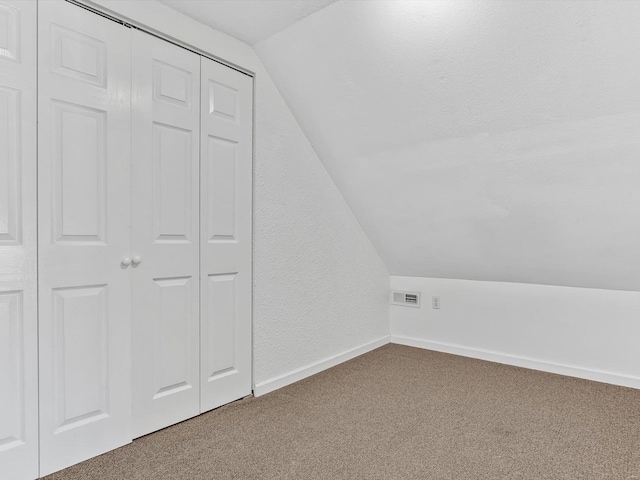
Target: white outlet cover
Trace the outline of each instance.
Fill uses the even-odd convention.
[[[435,309],[440,309],[441,305],[440,298],[439,296],[432,296],[432,308]]]

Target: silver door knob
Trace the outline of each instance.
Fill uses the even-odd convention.
[[[134,256],[132,260],[133,265],[137,266],[138,265],[142,262],[142,258],[139,256]]]
[[[121,262],[121,265],[126,268],[127,267],[131,265],[132,261],[132,259],[128,257],[124,257]]]

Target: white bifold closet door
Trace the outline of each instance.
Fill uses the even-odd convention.
[[[253,81],[251,77],[209,59],[201,57],[201,209],[200,213],[201,223],[201,408],[203,412],[251,394],[251,365],[252,361],[251,312],[252,160],[252,115]]]
[[[131,30],[63,0],[39,1],[39,158],[38,179],[39,251],[40,474],[45,475],[127,443],[131,441],[131,291],[130,174],[131,125],[130,110],[131,74]]]
[[[199,55],[139,31],[133,31],[133,308],[133,435],[137,437],[200,414],[199,345],[200,334],[199,311],[199,198],[200,62]]]
[[[38,379],[37,350],[36,172],[36,2],[28,0],[0,0],[0,480],[16,480],[31,479],[38,476]]]

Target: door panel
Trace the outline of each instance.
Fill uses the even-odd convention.
[[[133,218],[133,253],[144,260],[133,270],[133,372],[134,436],[138,437],[199,414],[199,122],[200,64],[198,55],[141,32],[133,31],[133,101],[134,109],[133,138],[134,166],[133,173]]]
[[[201,252],[201,411],[206,411],[251,394],[251,249],[252,163],[252,78],[206,58],[201,58],[201,104]]]
[[[131,379],[130,375],[131,307],[131,268],[121,265],[121,259],[131,255],[130,210],[131,68],[130,29],[63,1],[39,2],[39,184],[40,342],[40,419],[41,475],[45,475],[131,442]]]
[[[152,139],[153,144],[152,157],[152,170],[146,174],[146,178],[150,173],[153,180],[152,190],[153,228],[154,237],[152,241],[168,244],[184,243],[193,244],[193,199],[197,194],[197,187],[193,181],[194,163],[194,154],[192,150],[193,137],[197,136],[197,132],[182,129],[153,122],[152,126],[153,130]]]
[[[0,0],[0,480],[19,480],[36,478],[38,474],[37,307],[36,222],[36,5],[34,1]]]
[[[61,347],[56,350],[53,359],[54,388],[58,394],[54,397],[57,428],[54,433],[58,433],[105,418],[108,414],[108,378],[107,309],[108,285],[53,288],[53,316],[54,344]]]
[[[208,226],[210,242],[229,241],[235,241],[236,221],[236,197],[235,193],[236,187],[236,164],[238,152],[238,142],[213,136],[208,138],[208,176],[207,183],[210,190],[208,197]]]
[[[52,154],[53,212],[54,243],[79,242],[106,242],[106,160],[107,112],[53,100],[51,104],[53,120]]]
[[[210,382],[227,375],[237,374],[237,346],[235,340],[235,327],[238,321],[236,313],[236,305],[237,273],[230,274],[213,274],[208,276],[208,290],[209,308],[208,312],[211,318],[215,319],[214,328],[208,328],[208,360],[207,371],[209,375],[208,380]]]

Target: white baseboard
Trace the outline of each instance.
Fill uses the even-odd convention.
[[[610,372],[543,361],[530,358],[456,345],[437,342],[415,338],[392,335],[390,341],[392,343],[452,354],[520,367],[557,374],[600,382],[632,388],[640,389],[640,378]]]
[[[391,337],[385,336],[378,339],[345,352],[325,359],[295,370],[289,373],[278,376],[256,384],[254,388],[254,396],[258,397],[301,380],[359,356],[389,343]]]

